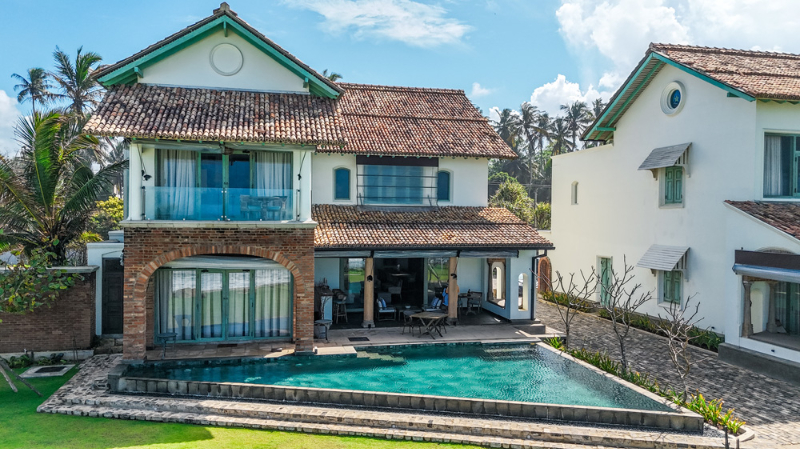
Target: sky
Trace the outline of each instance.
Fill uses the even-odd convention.
[[[487,116],[502,108],[517,108],[526,100],[555,116],[561,104],[578,100],[608,99],[642,58],[650,41],[800,53],[800,0],[332,0],[229,0],[230,6],[239,16],[317,71],[325,69],[342,74],[345,82],[462,89]],[[0,139],[0,153],[11,154],[17,151],[12,129],[21,115],[30,114],[30,103],[18,104],[11,73],[25,74],[29,67],[52,68],[52,53],[57,46],[73,55],[78,47],[99,53],[106,63],[115,62],[211,14],[218,1],[192,0],[109,2],[39,0],[35,2],[3,1],[4,15],[9,18],[0,29]]]

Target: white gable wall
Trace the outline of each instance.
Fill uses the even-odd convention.
[[[303,80],[234,32],[229,30],[227,38],[221,30],[154,64],[143,69],[143,78],[139,79],[139,83],[175,86],[280,92],[308,93],[308,88],[303,88]],[[222,43],[234,44],[243,54],[243,64],[238,73],[228,76],[221,75],[212,68],[209,55],[214,47]]]
[[[732,264],[728,263],[729,250],[725,241],[725,200],[753,199],[753,186],[756,182],[753,166],[756,138],[756,103],[736,98],[728,98],[725,91],[670,66],[665,66],[617,123],[614,144],[553,158],[553,199],[552,240],[556,248],[551,254],[553,269],[564,274],[597,267],[599,257],[612,257],[614,269],[621,270],[624,255],[629,265],[635,265],[651,244],[689,246],[688,278],[683,285],[683,296],[697,293],[701,306],[702,326],[725,332],[726,299],[724,289]],[[690,177],[684,177],[684,205],[677,208],[659,207],[660,187],[649,170],[639,171],[638,167],[653,149],[687,142],[692,142],[689,157]],[[660,100],[663,89],[672,81],[679,81],[685,85],[683,110],[672,118],[661,111]],[[657,294],[657,278],[648,269],[634,268],[635,281]],[[652,315],[665,314],[654,300],[642,310]],[[578,205],[570,205],[570,186],[578,181]]]

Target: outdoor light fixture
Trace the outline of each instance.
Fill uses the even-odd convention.
[[[453,279],[457,279],[457,274],[455,273],[451,273],[450,275]]]
[[[373,277],[372,275],[368,275],[367,277],[367,281],[371,282],[373,281]]]

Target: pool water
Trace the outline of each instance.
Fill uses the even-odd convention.
[[[275,362],[193,366],[150,365],[131,369],[126,376],[218,382],[236,382],[271,385],[401,393],[598,407],[622,408],[655,411],[672,411],[668,407],[546,349],[533,345],[426,345],[360,349],[356,357],[333,356],[284,358]]]

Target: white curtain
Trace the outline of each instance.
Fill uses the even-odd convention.
[[[228,274],[228,295],[229,299],[228,314],[228,338],[249,336],[250,328],[250,272],[232,272]]]
[[[285,337],[291,335],[291,300],[290,289],[291,275],[285,268],[255,271],[255,337]]]
[[[781,136],[765,136],[765,156],[764,179],[764,196],[779,196],[787,194],[789,192],[783,192],[783,187],[784,183],[782,165]]]
[[[161,159],[160,163],[162,186],[157,189],[160,193],[156,198],[157,217],[176,220],[193,217],[195,209],[196,177],[197,154],[191,151],[159,149]]]
[[[200,293],[201,305],[201,321],[200,334],[201,338],[220,338],[223,336],[222,327],[223,323],[222,316],[222,273],[210,272],[201,272],[201,289]]]
[[[157,271],[155,294],[159,313],[159,332],[177,333],[177,340],[192,340],[194,332],[193,324],[195,289],[195,270],[176,270],[162,269]]]
[[[292,153],[284,152],[262,151],[254,151],[252,152],[255,163],[255,173],[256,179],[255,186],[259,191],[259,196],[289,196],[291,199],[291,192],[286,191],[292,189]]]

